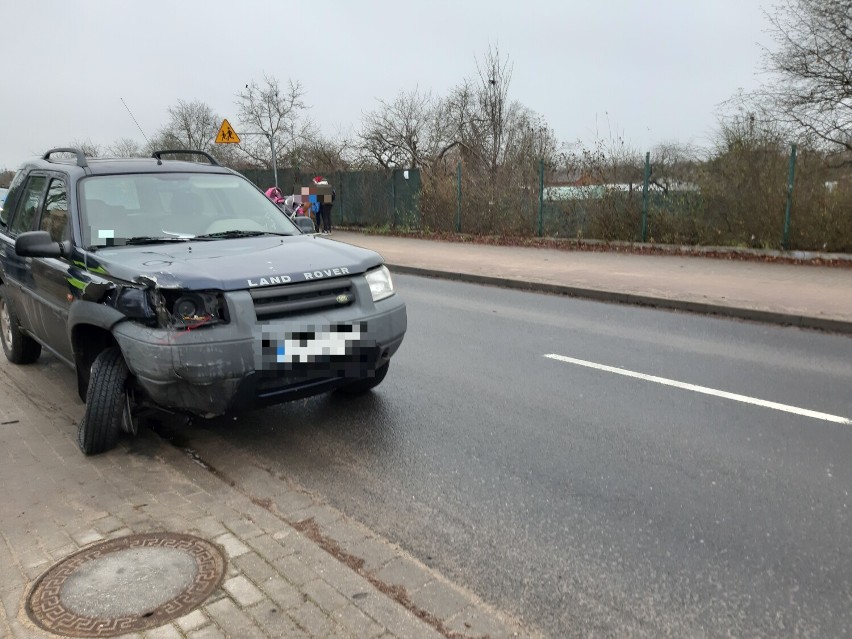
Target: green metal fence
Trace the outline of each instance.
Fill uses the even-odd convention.
[[[815,154],[797,154],[793,145],[788,156],[776,151],[757,169],[749,157],[703,164],[704,177],[689,183],[661,183],[653,176],[649,153],[637,167],[625,167],[633,179],[581,185],[556,184],[542,161],[525,167],[488,173],[462,163],[421,174],[420,170],[367,171],[339,172],[327,177],[338,193],[332,215],[334,225],[436,231],[484,235],[570,238],[618,241],[852,252],[852,175],[847,182],[829,182],[824,159]],[[287,192],[287,185],[308,184],[313,175],[290,168],[279,169],[279,185]],[[246,176],[265,189],[274,183],[272,171],[243,171]]]
[[[336,197],[332,213],[333,224],[350,226],[402,228],[418,228],[420,224],[419,201],[422,186],[420,170],[396,170],[387,171],[359,171],[339,172],[324,176],[336,191]],[[293,168],[278,169],[278,185],[286,195],[292,193],[297,185],[309,185],[315,174]],[[264,190],[275,184],[272,170],[242,170],[243,174]]]

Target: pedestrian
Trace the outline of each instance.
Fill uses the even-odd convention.
[[[320,232],[324,234],[331,234],[331,210],[336,197],[335,189],[331,189],[331,194],[330,201],[326,200],[327,196],[323,195],[321,202],[318,196],[317,209],[317,229],[321,228]],[[323,176],[316,176],[313,180],[313,184],[327,186],[328,182]]]

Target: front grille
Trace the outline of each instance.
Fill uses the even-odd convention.
[[[354,288],[350,279],[338,278],[331,280],[299,284],[260,288],[250,290],[258,320],[266,320],[285,317],[326,308],[338,308],[350,305],[355,299]]]

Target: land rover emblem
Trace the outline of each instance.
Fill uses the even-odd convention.
[[[337,303],[342,305],[347,303],[351,300],[350,299],[348,294],[341,294],[336,297],[336,299]]]

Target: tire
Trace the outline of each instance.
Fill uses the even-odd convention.
[[[41,345],[33,339],[20,331],[18,318],[14,310],[9,303],[5,285],[0,285],[0,339],[5,355],[10,362],[21,365],[34,363],[39,357],[41,352]]]
[[[101,352],[95,360],[92,366],[86,401],[86,409],[78,429],[78,443],[82,452],[87,455],[95,455],[111,449],[116,445],[122,426],[122,418],[126,403],[126,389],[128,370],[120,350],[114,346]]]
[[[374,371],[374,376],[362,378],[338,388],[338,392],[347,395],[360,395],[368,392],[380,384],[386,376],[389,368],[389,362]]]

